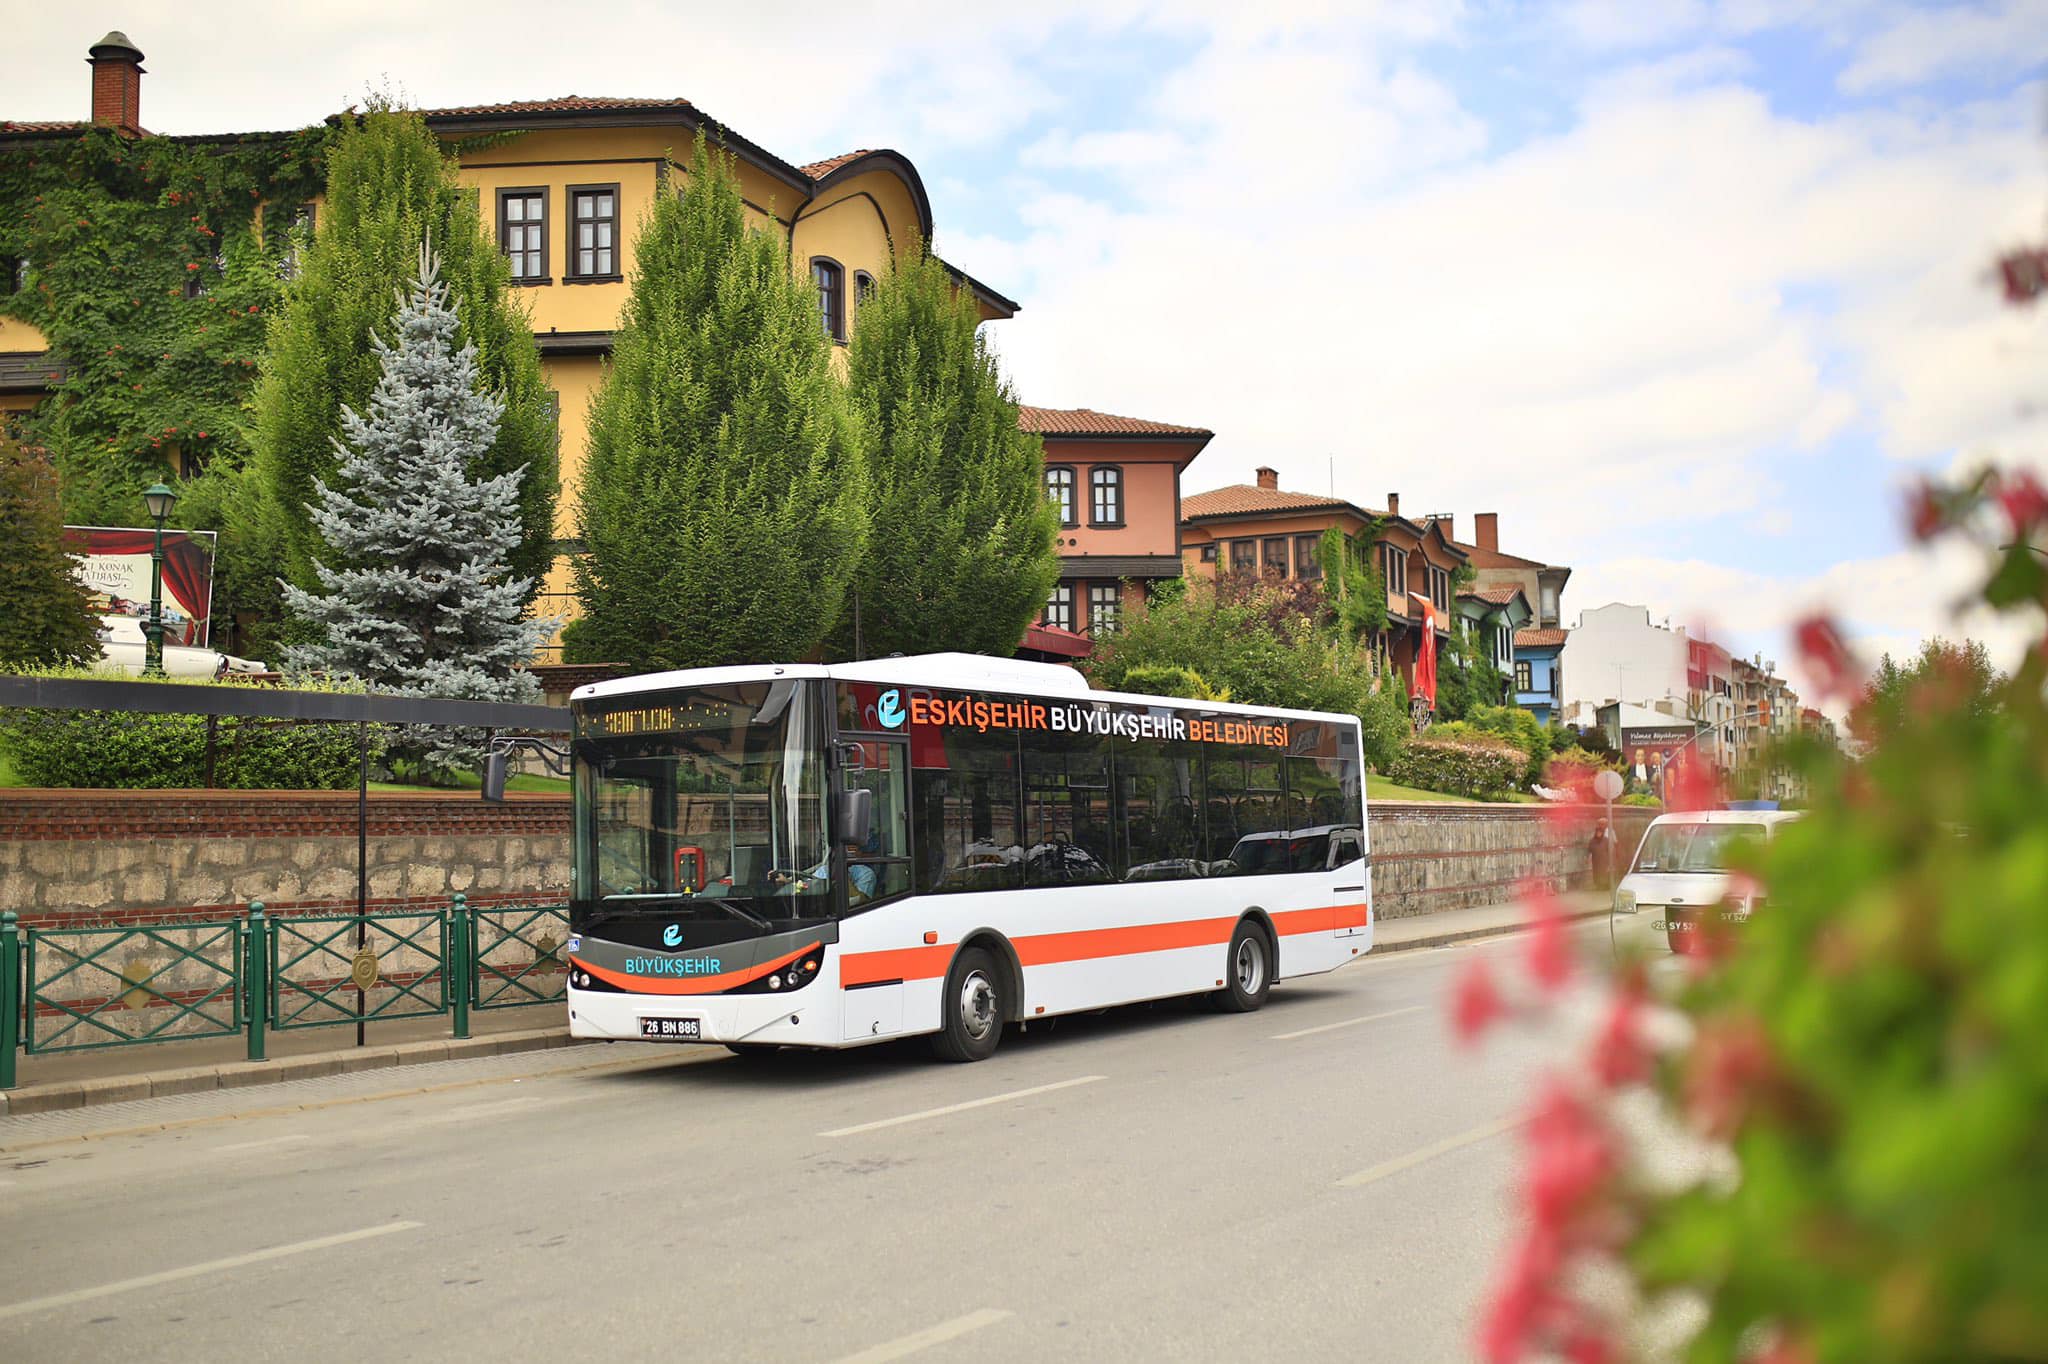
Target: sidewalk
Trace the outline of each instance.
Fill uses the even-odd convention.
[[[19,1088],[0,1092],[0,1115],[37,1113],[171,1095],[282,1082],[429,1062],[572,1046],[561,1003],[471,1012],[471,1039],[455,1040],[446,1015],[367,1024],[365,1047],[355,1048],[353,1029],[347,1025],[267,1033],[267,1061],[249,1062],[241,1036],[18,1057]],[[1375,924],[1373,955],[1438,946],[1518,930],[1528,925],[1527,910],[1517,901],[1394,919]],[[1572,892],[1561,897],[1574,920],[1606,913],[1609,898],[1604,892]]]

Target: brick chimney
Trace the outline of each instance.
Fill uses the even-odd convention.
[[[1399,499],[1398,493],[1389,493],[1386,498],[1388,514],[1394,516],[1400,516]]]
[[[91,113],[94,124],[110,125],[125,133],[140,134],[139,101],[143,54],[121,31],[111,31],[89,50],[89,63],[92,68]]]
[[[1498,513],[1481,513],[1475,515],[1474,521],[1475,539],[1474,543],[1481,549],[1491,552],[1498,552]]]
[[[1256,471],[1257,486],[1262,489],[1277,489],[1277,470],[1271,467],[1261,466]]]

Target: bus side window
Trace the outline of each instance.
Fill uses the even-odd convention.
[[[1018,840],[1019,793],[1017,740],[1013,732],[979,732],[949,732],[944,739],[943,765],[916,770],[917,854],[914,885],[919,893],[947,893],[1016,887],[1021,883],[1022,850]]]

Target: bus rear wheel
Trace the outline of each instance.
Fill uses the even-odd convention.
[[[1250,1012],[1262,1007],[1270,990],[1273,977],[1273,963],[1270,942],[1261,928],[1253,920],[1246,919],[1239,922],[1230,942],[1226,964],[1225,986],[1210,996],[1215,1007],[1224,1012]]]
[[[990,951],[976,946],[958,954],[949,972],[941,999],[942,1027],[932,1038],[933,1052],[943,1060],[969,1062],[985,1059],[997,1049],[1008,1008],[1003,996],[1002,976]]]

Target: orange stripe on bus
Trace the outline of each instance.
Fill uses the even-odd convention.
[[[1029,967],[1228,943],[1238,919],[1232,917],[1033,935],[1012,939],[1021,965]],[[946,974],[957,944],[846,953],[841,960],[841,985],[861,985],[887,981],[929,979]],[[1370,922],[1369,906],[1360,904],[1280,912],[1272,916],[1277,933],[1287,936],[1362,926]]]
[[[619,988],[640,993],[667,995],[689,995],[715,993],[751,982],[785,966],[797,958],[818,949],[822,944],[815,941],[779,959],[751,967],[709,975],[683,978],[652,977],[610,970],[573,957],[571,961],[573,965]]]

